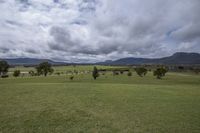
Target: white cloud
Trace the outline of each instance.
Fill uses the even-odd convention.
[[[200,34],[200,18],[199,14],[200,10],[200,0],[176,0],[178,1],[170,0],[122,0],[51,0],[0,0],[0,56],[3,57],[27,57],[46,58],[69,61],[81,61],[85,62],[90,61],[99,61],[120,58],[129,56],[150,57],[156,57],[165,56],[177,51],[181,51],[200,52],[199,40]]]

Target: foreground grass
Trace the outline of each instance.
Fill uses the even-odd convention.
[[[94,81],[91,77],[91,75],[76,75],[74,81],[69,81],[67,76],[32,77],[0,79],[0,91],[1,95],[0,100],[0,132],[5,133],[19,132],[22,133],[32,132],[39,133],[53,133],[57,132],[61,133],[72,132],[113,132],[162,133],[200,133],[200,103],[200,77],[193,75],[170,73],[162,80],[157,80],[151,73],[142,79],[134,74],[132,78],[125,75],[115,76],[108,74],[101,76],[98,80]]]

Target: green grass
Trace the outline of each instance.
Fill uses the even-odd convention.
[[[106,75],[101,75],[95,82],[90,74],[83,74],[75,75],[75,79],[72,81],[69,80],[67,75],[42,77],[23,77],[15,78],[11,77],[7,79],[0,79],[0,133],[53,133],[92,132],[90,133],[99,132],[108,132],[120,133],[124,132],[149,133],[200,133],[200,76],[196,75],[181,73],[168,73],[162,80],[158,80],[149,72],[145,78],[138,77],[134,72],[132,77],[129,77],[125,74],[113,77],[111,73],[106,73]],[[67,70],[63,68],[57,70],[61,71]]]

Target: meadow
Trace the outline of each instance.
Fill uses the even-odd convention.
[[[150,71],[145,77],[139,77],[134,71],[132,76],[128,77],[126,73],[113,76],[113,74],[108,72],[94,80],[92,77],[91,73],[83,73],[86,71],[92,71],[93,66],[63,66],[61,67],[54,67],[55,71],[61,73],[60,75],[50,75],[46,77],[42,76],[36,76],[12,77],[0,79],[0,133],[62,133],[71,132],[106,133],[191,133],[200,133],[200,75],[197,75],[189,73],[175,73],[170,72],[162,79],[156,79]],[[69,78],[70,75],[66,74],[66,71],[73,71],[75,70],[83,72],[76,75],[72,81]],[[16,69],[20,69],[23,73],[33,69],[31,68],[17,67],[9,70],[11,74]],[[111,66],[96,66],[99,68],[111,68]]]

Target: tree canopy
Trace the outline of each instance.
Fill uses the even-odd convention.
[[[43,62],[39,64],[36,68],[38,75],[42,75],[47,76],[48,73],[51,73],[49,74],[53,73],[54,70],[53,69],[51,64],[47,62]]]
[[[93,69],[93,71],[92,75],[94,79],[95,81],[98,76],[99,78],[99,73],[97,68],[96,65]]]
[[[154,74],[153,72],[154,76],[158,77],[156,78],[158,79],[162,79],[160,78],[164,77],[167,72],[167,69],[162,67],[161,68],[157,68],[154,72]]]
[[[139,68],[135,68],[136,73],[141,77],[145,76],[147,73],[147,69],[143,67],[137,67]]]

